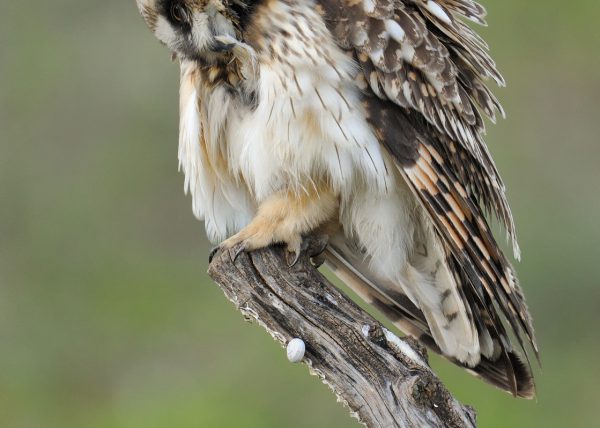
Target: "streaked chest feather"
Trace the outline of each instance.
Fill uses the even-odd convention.
[[[227,168],[232,177],[243,180],[256,200],[260,201],[278,190],[291,188],[300,192],[315,181],[327,180],[339,194],[349,194],[356,181],[366,181],[382,191],[386,186],[386,169],[380,147],[365,119],[354,78],[356,71],[354,64],[334,43],[321,18],[310,3],[304,2],[292,4],[277,1],[268,3],[258,9],[248,31],[247,43],[255,49],[258,68],[256,82],[245,82],[255,87],[250,90],[253,94],[251,102],[227,82],[216,84],[207,81],[211,72],[198,79],[200,116],[206,155],[216,169]]]

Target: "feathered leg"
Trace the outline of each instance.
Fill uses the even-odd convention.
[[[285,243],[289,251],[298,256],[302,249],[302,236],[315,230],[334,216],[338,208],[338,197],[324,184],[323,186],[315,186],[299,194],[294,191],[282,191],[274,194],[260,204],[257,214],[251,222],[239,232],[222,243],[220,248],[224,250],[236,247],[236,255],[244,251],[250,251],[267,246],[274,243]]]

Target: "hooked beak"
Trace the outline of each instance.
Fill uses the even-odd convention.
[[[212,51],[221,53],[223,52],[227,52],[231,51],[234,47],[236,43],[225,42],[218,39],[220,38],[215,38],[215,39],[212,44],[211,49]]]

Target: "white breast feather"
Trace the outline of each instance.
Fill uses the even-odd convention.
[[[222,171],[214,167],[216,161],[207,156],[207,151],[202,150],[201,143],[203,137],[206,142],[215,140],[210,137],[212,133],[221,134],[220,129],[210,129],[214,126],[202,127],[202,122],[201,102],[197,91],[198,85],[197,78],[194,72],[195,65],[188,62],[181,63],[180,113],[179,164],[185,175],[184,191],[192,196],[193,213],[199,219],[204,219],[208,238],[212,243],[217,243],[239,230],[250,221],[256,210],[256,206],[245,187],[234,179],[227,171]]]
[[[302,12],[293,16],[294,22],[272,22],[283,28],[289,34],[273,33],[271,43],[277,55],[272,59],[268,52],[259,53],[260,75],[258,86],[258,105],[255,110],[237,109],[234,124],[227,128],[230,162],[242,175],[259,201],[281,188],[291,187],[300,192],[310,183],[311,178],[321,176],[330,181],[336,191],[344,195],[351,195],[354,187],[363,179],[379,191],[385,192],[388,178],[380,146],[367,123],[359,100],[353,77],[356,70],[354,64],[335,45],[321,19],[311,7],[297,5],[294,10]],[[271,16],[289,16],[289,5],[275,2]],[[301,39],[298,26],[314,43]],[[289,48],[286,55],[282,47],[285,42]],[[362,176],[355,176],[358,170]]]

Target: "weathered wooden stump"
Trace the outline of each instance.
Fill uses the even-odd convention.
[[[293,337],[302,339],[306,347],[304,361],[309,367],[311,373],[318,376],[350,410],[352,415],[368,427],[462,427],[475,427],[475,413],[472,408],[460,404],[448,391],[429,367],[425,350],[411,339],[401,339],[385,328],[333,285],[314,267],[305,253],[293,267],[289,267],[289,253],[278,245],[247,254],[243,253],[234,261],[234,250],[221,253],[215,257],[209,267],[209,274],[246,318],[261,325],[279,342],[285,347]]]

